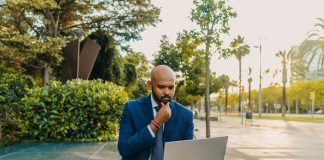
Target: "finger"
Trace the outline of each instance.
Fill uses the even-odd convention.
[[[160,102],[161,108],[165,106],[163,102]]]
[[[169,102],[165,104],[162,102],[161,103],[161,108],[164,107],[165,107],[169,106]]]

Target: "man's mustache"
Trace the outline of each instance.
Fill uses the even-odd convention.
[[[171,97],[167,95],[163,96],[162,95],[161,99],[167,98],[171,100]]]

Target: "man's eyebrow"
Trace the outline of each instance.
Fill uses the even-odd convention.
[[[168,85],[157,84],[157,86],[162,87],[174,87],[176,85],[172,85],[168,86]]]

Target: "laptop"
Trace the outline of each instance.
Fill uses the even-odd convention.
[[[165,143],[164,154],[164,160],[224,160],[226,148],[227,144],[228,136],[223,136],[225,137],[219,137],[203,139],[188,140],[180,141],[167,142]]]

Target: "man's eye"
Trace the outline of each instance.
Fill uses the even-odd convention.
[[[171,90],[175,89],[174,88],[174,86],[167,87]]]

